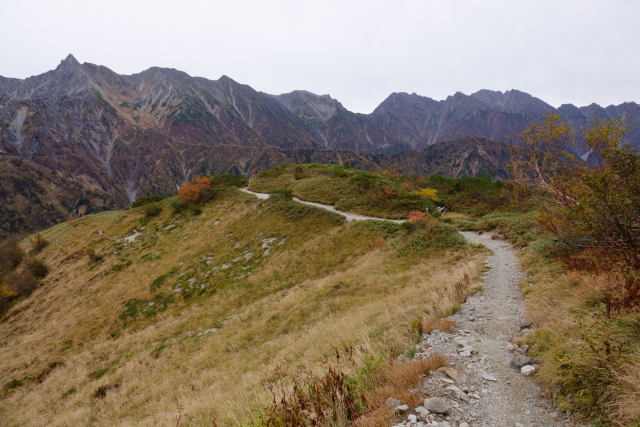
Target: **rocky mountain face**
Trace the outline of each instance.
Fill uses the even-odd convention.
[[[470,95],[459,93],[440,101],[413,94],[393,93],[369,115],[350,112],[330,96],[301,91],[278,95],[262,93],[224,76],[217,80],[194,77],[178,70],[155,67],[134,75],[120,75],[103,66],[79,62],[70,54],[56,69],[24,80],[0,77],[0,151],[35,165],[45,173],[78,186],[84,191],[105,194],[114,206],[124,206],[144,194],[169,194],[183,182],[197,175],[216,173],[254,173],[262,168],[289,161],[348,158],[355,163],[376,165],[396,160],[413,170],[435,170],[448,174],[489,172],[500,177],[494,166],[498,146],[484,140],[503,141],[523,130],[529,122],[549,112],[557,112],[580,132],[595,118],[619,118],[640,123],[640,106],[633,102],[604,108],[594,104],[580,108],[567,104],[557,109],[528,94],[513,90],[504,93],[484,90]],[[450,148],[435,143],[462,140]],[[89,211],[106,206],[101,203],[85,207]],[[636,127],[631,137],[636,142],[640,128]]]
[[[116,207],[115,202],[110,195],[102,191],[85,187],[82,182],[71,178],[65,178],[47,169],[18,157],[0,153],[0,222],[0,237],[9,234],[27,232],[53,225],[73,216],[78,216]]]

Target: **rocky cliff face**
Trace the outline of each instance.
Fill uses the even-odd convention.
[[[413,153],[429,153],[444,162],[438,169],[445,173],[476,173],[487,167],[496,170],[490,161],[464,162],[462,167],[444,166],[447,155],[460,155],[462,145],[470,151],[466,159],[491,157],[488,151],[480,152],[487,143],[474,147],[478,139],[468,139],[449,150],[435,143],[473,137],[502,141],[523,130],[529,122],[549,112],[557,112],[580,132],[595,118],[622,118],[631,122],[640,122],[640,105],[629,103],[603,108],[594,104],[579,108],[567,104],[557,109],[530,95],[517,91],[498,92],[485,90],[469,95],[458,93],[440,101],[413,94],[393,93],[369,115],[350,112],[329,96],[300,91],[275,96],[260,92],[224,76],[217,80],[194,77],[178,70],[155,67],[134,75],[119,75],[105,67],[79,62],[70,54],[54,70],[22,80],[0,77],[0,150],[13,157],[28,161],[60,180],[71,182],[85,190],[106,194],[114,206],[123,206],[141,195],[153,193],[166,194],[173,192],[178,185],[194,176],[212,173],[252,173],[263,167],[298,158],[338,158],[327,151],[346,150],[341,157],[352,157],[363,164],[374,158],[375,165],[389,158],[415,165],[424,163],[420,158],[410,159]],[[636,127],[631,136],[633,141],[640,141],[640,128]]]

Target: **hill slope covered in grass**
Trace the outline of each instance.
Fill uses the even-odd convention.
[[[49,274],[31,296],[15,303],[0,319],[0,416],[6,425],[165,425],[179,422],[196,425],[258,423],[272,399],[267,387],[287,383],[301,370],[320,368],[325,357],[345,348],[356,348],[361,361],[388,360],[408,349],[416,336],[409,326],[420,316],[434,319],[454,311],[483,267],[481,250],[467,245],[454,229],[433,219],[421,225],[401,225],[375,221],[345,223],[343,217],[276,196],[263,201],[229,186],[198,210],[177,212],[173,198],[125,211],[106,212],[59,224],[41,233],[49,243],[38,256],[49,266]]]

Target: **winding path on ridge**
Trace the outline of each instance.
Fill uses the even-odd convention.
[[[456,323],[456,331],[451,333],[436,331],[423,335],[414,358],[427,358],[431,352],[437,352],[446,358],[457,375],[448,375],[439,370],[430,375],[419,387],[431,397],[444,397],[451,406],[446,416],[421,410],[414,414],[410,414],[398,425],[411,426],[429,425],[458,426],[514,427],[525,426],[571,426],[570,422],[561,418],[553,409],[540,387],[509,364],[516,356],[526,360],[526,349],[511,343],[514,337],[521,334],[524,318],[524,308],[518,282],[523,277],[514,249],[506,242],[493,239],[490,233],[460,232],[469,243],[484,245],[493,252],[486,259],[488,270],[483,277],[483,291],[469,297],[457,313],[448,318]],[[330,205],[304,201],[294,197],[297,202],[321,208],[344,216],[348,221],[367,220],[384,220],[401,223],[407,220],[391,220],[343,212]],[[257,193],[247,189],[240,190],[266,200],[270,194]]]
[[[336,213],[346,218],[347,222],[362,220],[383,220],[392,222],[397,223],[403,223],[407,221],[404,219],[389,219],[385,218],[373,217],[352,213],[344,212],[337,209],[331,205],[306,201],[296,197],[292,197],[294,201],[311,206],[317,207],[323,209]],[[261,193],[252,191],[246,188],[241,188],[240,190],[246,193],[251,194],[261,199],[267,199],[270,195],[267,193]]]

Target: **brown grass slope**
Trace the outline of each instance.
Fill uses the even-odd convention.
[[[477,277],[482,266],[482,253],[457,241],[453,230],[442,229],[443,242],[430,241],[426,234],[411,234],[405,227],[375,222],[345,224],[341,217],[281,199],[262,201],[231,189],[215,201],[205,205],[200,215],[171,213],[171,199],[160,202],[162,212],[149,220],[140,209],[106,212],[59,224],[41,233],[50,243],[40,254],[51,270],[41,286],[28,298],[16,304],[0,319],[0,416],[3,425],[210,425],[214,420],[220,425],[240,425],[271,400],[267,386],[301,370],[320,366],[324,356],[346,346],[356,346],[372,354],[390,356],[404,350],[413,338],[407,327],[416,316],[437,316],[451,310],[460,302],[456,287],[465,277]],[[143,234],[129,245],[123,239],[136,229]]]

